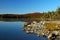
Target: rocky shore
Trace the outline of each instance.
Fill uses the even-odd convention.
[[[29,22],[24,24],[23,29],[25,32],[26,30],[26,33],[32,34],[36,34],[37,36],[41,36],[42,34],[43,37],[47,37],[48,39],[55,40],[56,38],[60,38],[60,25],[59,25],[55,23],[43,21],[37,21],[39,22],[35,21],[32,21],[34,22]]]

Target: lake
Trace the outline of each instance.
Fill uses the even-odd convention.
[[[49,40],[46,38],[41,37],[43,36],[39,37],[33,34],[27,34],[24,30],[23,32],[22,28],[25,22],[0,22],[0,40]]]

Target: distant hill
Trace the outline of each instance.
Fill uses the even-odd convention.
[[[2,17],[3,18],[11,18],[9,17],[14,18],[18,18],[16,17],[20,18],[31,17],[40,17],[44,14],[40,13],[30,13],[26,14],[2,14],[1,13],[0,18]]]
[[[44,14],[40,13],[36,12],[36,13],[24,14],[27,16],[42,16]]]
[[[37,13],[33,13],[25,14],[22,16],[33,17],[40,17],[44,15],[41,13],[35,12]]]
[[[0,21],[22,21],[29,22],[34,20],[40,20],[40,18],[44,15],[41,13],[30,13],[26,14],[0,14]],[[7,18],[7,19],[6,20],[6,18]],[[37,19],[37,18],[38,18],[39,19]]]

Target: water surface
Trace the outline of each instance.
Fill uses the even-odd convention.
[[[22,31],[22,28],[25,22],[0,22],[0,40],[49,40],[46,38],[41,37],[43,36],[39,37],[34,34],[28,34],[24,31]]]

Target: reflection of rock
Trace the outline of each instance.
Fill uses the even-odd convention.
[[[44,21],[42,21],[38,22],[35,21],[28,23],[24,25],[23,29],[28,33],[31,34],[32,33],[37,35],[38,36],[42,35],[43,37],[47,37],[49,39],[54,39],[54,36],[56,39],[59,35],[60,37],[60,31],[56,29],[60,28],[58,26],[58,25],[51,23],[47,23]]]

